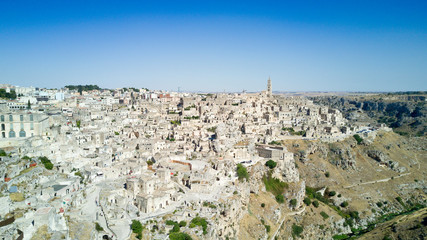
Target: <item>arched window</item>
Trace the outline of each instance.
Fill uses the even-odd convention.
[[[5,131],[5,124],[1,124],[1,130],[4,131]]]
[[[9,121],[13,121],[13,116],[11,115],[9,115]]]
[[[15,138],[16,136],[14,131],[12,129],[9,133],[9,138]]]
[[[23,130],[22,129],[19,133],[19,137],[26,137],[26,132]]]

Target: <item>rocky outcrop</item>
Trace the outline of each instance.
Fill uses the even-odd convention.
[[[371,158],[375,160],[381,164],[385,166],[387,166],[391,169],[399,173],[405,172],[406,170],[406,168],[402,166],[399,167],[399,163],[395,161],[393,161],[387,156],[389,155],[384,154],[382,151],[374,149],[369,149],[371,150],[367,150],[366,154]]]
[[[343,147],[334,145],[330,147],[330,153],[331,153],[328,157],[330,162],[338,167],[340,167],[345,170],[348,169],[355,169],[356,167],[356,162],[355,155],[352,149],[348,147]]]

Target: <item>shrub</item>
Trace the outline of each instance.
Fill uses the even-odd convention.
[[[297,200],[296,199],[292,199],[290,200],[290,204],[292,207],[296,207],[297,203]]]
[[[358,211],[351,211],[349,214],[351,218],[358,219],[359,219],[359,215]]]
[[[399,197],[396,197],[396,199],[403,207],[404,205],[404,204],[402,199],[399,195]]]
[[[278,195],[284,193],[285,188],[289,187],[288,186],[288,184],[279,180],[280,179],[274,178],[270,175],[272,174],[270,172],[267,176],[263,176],[263,181],[265,185],[267,191],[268,191],[274,194],[274,195]]]
[[[192,222],[194,225],[201,226],[202,228],[204,236],[206,233],[207,235],[207,223],[206,219],[200,217],[196,217],[192,219],[191,224]],[[190,228],[191,226],[191,225],[190,223]]]
[[[176,221],[168,220],[166,220],[165,223],[166,225],[170,225],[170,226],[178,224]]]
[[[319,213],[321,214],[320,215],[325,219],[329,218],[329,215],[327,214],[323,211]]]
[[[340,206],[344,208],[348,206],[349,205],[347,201],[345,201],[341,203]]]
[[[103,231],[104,231],[104,230],[97,221],[96,223],[95,221],[95,227],[96,231],[100,232]]]
[[[191,236],[186,233],[178,232],[174,232],[169,234],[169,239],[172,240],[192,240]]]
[[[264,208],[265,207],[265,203],[261,203],[261,207]]]
[[[53,165],[51,161],[46,157],[42,156],[44,157],[39,157],[39,159],[45,167],[46,169],[51,170],[53,169]]]
[[[0,156],[7,156],[7,153],[2,149],[0,149]]]
[[[27,160],[31,160],[31,158],[27,156],[24,156],[20,159]]]
[[[280,203],[284,203],[285,199],[284,201],[284,196],[281,194],[277,195],[276,194],[276,198],[275,196],[277,202]]]
[[[141,222],[140,222],[136,220],[132,220],[131,228],[133,232],[137,234],[138,239],[141,239],[142,237],[143,226],[142,226]]]
[[[350,237],[346,234],[343,234],[339,235],[334,235],[332,238],[335,240],[340,240],[349,238]]]
[[[237,170],[236,170],[237,172],[238,178],[240,181],[244,181],[242,180],[244,179],[248,180],[249,179],[249,175],[247,171],[246,166],[245,168],[242,164],[238,164],[237,166]]]
[[[268,144],[271,145],[281,145],[281,143],[277,141],[272,141]]]
[[[358,134],[357,134],[353,135],[353,136],[359,145],[363,140],[363,138],[361,138]]]
[[[328,172],[326,172],[325,175],[328,179],[330,177],[330,173]]]
[[[179,224],[180,227],[185,227],[187,224],[187,222],[185,221],[180,221]]]
[[[318,208],[319,204],[320,203],[316,200],[314,201],[312,202],[314,203],[312,203],[314,207]]]
[[[265,227],[268,234],[271,230],[271,229],[270,225],[265,225]]]
[[[310,198],[306,197],[306,199],[305,197],[303,201],[308,207],[311,203],[311,202]]]
[[[303,227],[301,226],[295,225],[297,224],[293,224],[292,227],[292,235],[296,236],[300,236],[300,235],[303,231]]]
[[[376,204],[380,209],[383,205],[383,203],[381,202],[377,202]]]
[[[173,232],[180,232],[180,228],[178,224],[175,224],[171,230],[170,232],[172,233]]]
[[[336,192],[335,191],[331,191],[331,193],[330,191],[328,195],[331,196],[331,197],[336,195]]]
[[[277,163],[276,162],[272,160],[268,160],[265,164],[265,166],[269,167],[271,169],[275,168],[277,165]]]

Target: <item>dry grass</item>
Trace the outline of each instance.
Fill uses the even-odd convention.
[[[46,225],[42,225],[44,226],[39,227],[35,233],[32,237],[31,240],[46,240],[51,239],[51,235],[48,231],[48,226]]]
[[[20,202],[25,200],[24,194],[22,193],[16,192],[18,193],[10,193],[9,198],[10,196],[10,199],[14,202]]]

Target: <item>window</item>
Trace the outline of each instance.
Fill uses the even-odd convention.
[[[13,116],[11,115],[9,115],[9,121],[13,121]]]
[[[20,129],[23,130],[24,128],[24,124],[22,122],[20,125]]]
[[[19,137],[26,137],[26,132],[23,130],[22,129],[19,133]]]
[[[20,121],[22,122],[24,119],[23,115],[20,115]]]
[[[4,131],[5,131],[5,124],[1,124],[1,130]]]
[[[33,121],[33,115],[31,113],[30,117],[30,121]]]
[[[7,137],[5,136],[5,132],[2,132],[2,138],[3,138]]]
[[[32,121],[30,124],[30,130],[34,130],[34,123]]]
[[[9,133],[9,138],[15,138],[16,136],[14,131],[12,129]]]
[[[5,120],[4,115],[1,115],[1,121],[4,122]]]
[[[10,123],[10,130],[13,130],[13,123]]]

